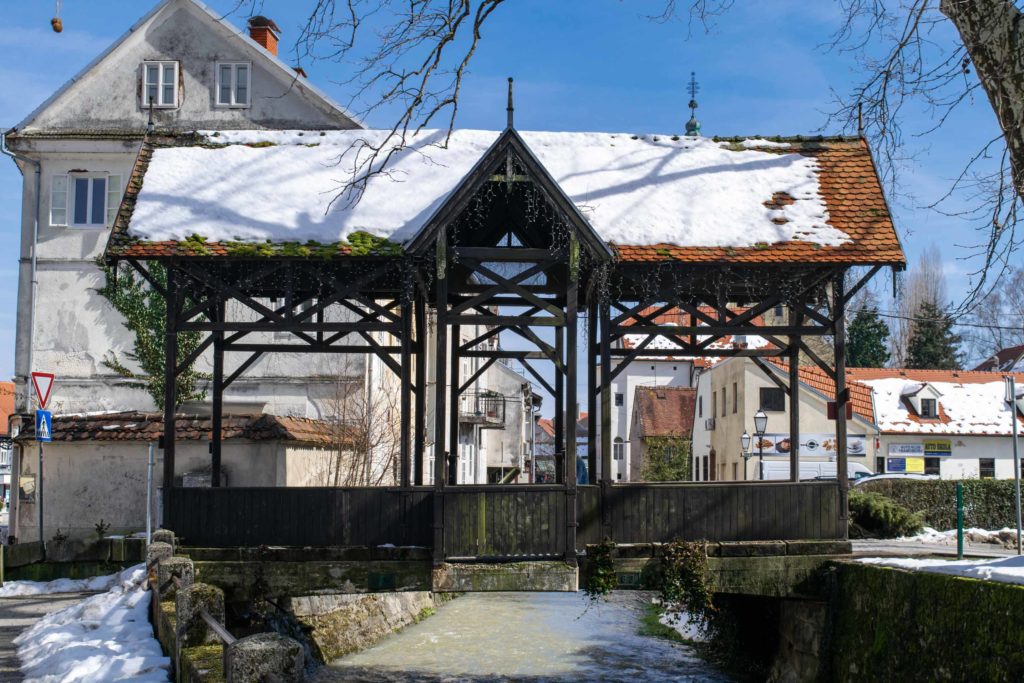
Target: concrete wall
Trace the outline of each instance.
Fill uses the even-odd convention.
[[[145,442],[56,442],[45,445],[43,471],[44,539],[48,542],[58,530],[74,539],[95,536],[95,526],[101,519],[110,525],[110,534],[139,531],[145,529],[148,446]],[[325,455],[324,449],[290,446],[277,442],[244,442],[228,441],[223,444],[222,464],[229,486],[255,486],[318,485],[312,475]],[[176,474],[209,471],[210,459],[207,441],[177,441]],[[38,503],[21,501],[18,506],[18,538],[24,542],[38,540]],[[39,473],[38,450],[35,444],[28,444],[21,465],[21,477],[34,478]],[[155,449],[154,494],[162,485],[163,459],[161,450]],[[158,500],[154,500],[154,520],[158,526]]]

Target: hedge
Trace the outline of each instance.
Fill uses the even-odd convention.
[[[882,479],[857,486],[854,490],[879,493],[914,512],[922,513],[925,525],[941,530],[956,528],[955,480],[916,480]],[[999,529],[1016,526],[1016,517],[1014,509],[1014,480],[973,479],[963,481],[965,514],[964,523],[967,528]]]

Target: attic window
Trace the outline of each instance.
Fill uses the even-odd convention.
[[[251,64],[247,62],[233,63],[222,62],[217,64],[216,101],[217,106],[228,107],[248,107],[250,103]]]
[[[178,104],[178,63],[174,61],[148,61],[143,63],[143,70],[142,109],[147,108],[151,102],[154,107],[167,108],[176,108]]]
[[[938,418],[937,404],[937,400],[933,398],[922,398],[920,404],[920,418]]]

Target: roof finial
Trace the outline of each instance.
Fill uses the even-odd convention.
[[[696,96],[699,91],[699,86],[695,78],[695,72],[691,72],[691,78],[688,86],[688,90],[691,98],[688,105],[691,110],[691,116],[689,120],[686,124],[686,135],[691,136],[700,136],[701,123],[696,119],[695,112],[698,106]]]
[[[513,90],[513,78],[508,76],[508,90],[507,113],[507,128],[512,129],[514,120]]]

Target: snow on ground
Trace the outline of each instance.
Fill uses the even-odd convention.
[[[971,543],[987,543],[1015,547],[1016,541],[1016,530],[1008,528],[993,531],[977,528],[966,528],[964,532],[964,541]],[[924,527],[923,531],[915,536],[901,537],[893,540],[898,541],[949,545],[956,543],[957,531],[953,530],[939,531],[930,527]]]
[[[77,604],[46,616],[14,640],[26,682],[51,683],[98,683],[110,681],[167,682],[170,665],[154,635],[148,617],[151,594],[147,589],[145,566],[140,564],[111,577],[101,577],[113,580],[108,591],[88,598]]]
[[[211,143],[228,143],[228,147],[178,147],[155,149],[131,221],[130,234],[146,240],[182,240],[196,234],[212,241],[314,241],[331,244],[361,230],[402,244],[412,239],[499,136],[498,131],[454,130],[445,148],[447,131],[427,130],[409,138],[406,147],[393,153],[384,171],[370,177],[357,204],[339,194],[351,180],[361,178],[374,147],[395,148],[387,130],[344,131],[225,131],[204,133]],[[827,225],[828,213],[819,189],[817,160],[799,154],[765,150],[767,140],[736,148],[704,138],[597,133],[521,132],[523,139],[604,241],[615,244],[744,247],[795,240],[834,246],[850,241],[846,234]],[[784,191],[797,201],[780,208],[770,209],[763,204]]]
[[[855,561],[871,565],[951,575],[1005,583],[1024,584],[1024,556],[1012,556],[993,560],[953,560],[894,558],[862,558]]]
[[[76,580],[63,578],[47,582],[26,581],[6,581],[0,589],[0,598],[64,593],[95,592],[108,590],[119,582],[120,574],[109,575]]]

